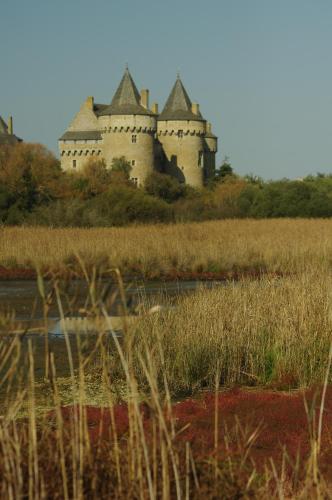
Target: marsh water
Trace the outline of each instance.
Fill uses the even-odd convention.
[[[23,321],[29,321],[38,320],[43,318],[43,302],[40,295],[36,281],[24,280],[0,281],[0,313],[3,312],[15,311],[15,319]],[[206,287],[212,287],[220,285],[222,281],[208,281],[204,282],[195,280],[197,281],[173,281],[169,282],[141,281],[132,281],[124,284],[126,299],[131,303],[135,304],[147,301],[152,304],[162,301],[174,300],[178,297],[184,294],[193,292],[203,285]],[[82,280],[73,280],[69,283],[62,286],[61,294],[63,299],[63,305],[65,309],[79,309],[85,306],[89,293],[88,286],[86,282]],[[97,283],[97,293],[103,293],[106,287],[109,287],[108,295],[110,295],[118,289],[118,286],[104,280]],[[51,319],[59,318],[59,312],[57,301],[53,300],[49,309],[48,314]],[[121,301],[120,297],[116,296],[110,308],[109,314],[116,314]],[[46,283],[45,290],[46,295],[50,290],[50,287]]]
[[[45,363],[45,334],[38,333],[38,327],[44,326],[43,313],[43,303],[36,281],[22,280],[0,281],[0,315],[9,315],[13,317],[13,322],[22,333],[22,355],[27,356],[28,339],[31,339],[34,352],[36,377],[43,375]],[[134,310],[140,304],[176,306],[178,299],[185,294],[190,294],[202,286],[210,288],[221,285],[223,281],[211,281],[207,282],[193,281],[148,282],[133,280],[124,284],[126,302],[129,312]],[[53,352],[59,376],[68,376],[67,350],[64,336],[59,323],[60,316],[58,303],[54,293],[47,313],[49,328],[48,340],[50,352]],[[60,288],[61,304],[65,316],[71,317],[78,315],[78,311],[91,306],[91,297],[87,283],[82,280],[73,280],[68,283],[63,283]],[[122,301],[116,284],[103,280],[96,284],[96,298],[107,294],[107,312],[111,315],[121,314]],[[84,340],[89,350],[89,344],[94,343],[94,336],[84,334]],[[74,363],[76,358],[76,340],[73,334],[70,339],[73,347]],[[52,293],[52,287],[50,283],[45,283],[45,295]],[[8,338],[5,331],[1,335],[3,341]]]

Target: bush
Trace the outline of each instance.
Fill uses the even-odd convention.
[[[175,201],[182,197],[186,195],[186,185],[180,184],[178,180],[168,175],[156,172],[152,172],[147,178],[145,182],[145,189],[148,194],[158,197],[170,203]]]
[[[42,225],[54,227],[88,227],[94,224],[89,223],[87,206],[87,202],[79,199],[71,199],[67,200],[59,200],[50,204],[44,208],[44,206],[36,208],[29,216],[28,215],[25,223],[35,225]]]
[[[134,222],[170,222],[173,218],[173,210],[166,202],[157,199],[145,193],[139,189],[125,186],[111,186],[108,191],[96,198],[92,205],[93,209],[104,219],[107,225],[123,225]]]

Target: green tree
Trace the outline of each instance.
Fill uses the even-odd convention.
[[[117,158],[113,158],[111,165],[111,171],[113,172],[122,173],[126,179],[129,179],[132,168],[128,160],[123,156]]]
[[[222,164],[219,169],[216,170],[215,178],[217,182],[219,181],[223,181],[226,177],[233,176],[234,176],[233,168],[232,167],[228,157],[225,157],[225,158]]]
[[[152,172],[147,178],[145,182],[145,189],[148,194],[158,197],[170,203],[175,201],[182,197],[186,195],[186,187],[173,177],[169,175],[156,172]]]

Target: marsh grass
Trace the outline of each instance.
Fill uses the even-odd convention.
[[[242,219],[170,225],[152,225],[122,228],[96,229],[58,229],[31,227],[0,227],[0,266],[11,268],[23,266],[58,269],[82,269],[77,264],[77,255],[80,255],[86,266],[90,269],[94,266],[105,269],[118,268],[122,273],[133,274],[138,273],[144,276],[158,277],[176,272],[181,273],[189,272],[194,273],[210,272],[214,273],[251,270],[288,273],[292,273],[314,268],[318,272],[325,272],[331,269],[332,241],[332,220],[291,219],[247,220]]]
[[[262,469],[250,458],[257,438],[262,429],[259,421],[249,429],[235,419],[233,428],[220,434],[221,418],[218,405],[219,389],[235,385],[273,386],[287,389],[325,383],[326,388],[330,380],[331,346],[331,278],[326,274],[308,271],[291,278],[244,280],[210,290],[203,287],[194,294],[179,298],[177,306],[153,315],[146,314],[143,309],[135,324],[125,328],[122,340],[100,328],[89,351],[77,335],[77,357],[73,357],[73,346],[68,332],[64,331],[69,375],[65,380],[57,376],[57,367],[52,349],[45,350],[45,381],[36,381],[33,343],[29,339],[25,367],[20,364],[24,334],[0,339],[0,382],[3,393],[0,423],[0,498],[58,499],[109,498],[169,499],[174,498],[329,498],[331,485],[320,470],[320,446],[322,427],[308,408],[308,425],[311,431],[311,452],[300,472],[297,463],[290,465],[286,449],[281,465],[270,461]],[[186,429],[178,427],[173,403],[188,394],[195,394],[203,389],[212,392],[214,424],[208,432],[214,447],[208,456],[197,455],[190,442],[179,439]],[[82,260],[80,264],[88,282],[85,314],[107,316],[106,304],[116,299],[115,295],[101,299],[96,291],[96,271],[90,275]],[[57,300],[60,317],[64,314],[61,285],[55,276],[52,294],[45,294],[43,280],[39,272],[39,289],[47,313],[50,300]],[[87,407],[94,404],[110,415],[105,439],[102,416],[91,428]],[[129,430],[121,433],[118,400],[124,400]],[[125,291],[120,272],[115,272],[123,313],[127,313]],[[120,384],[123,392],[117,393],[114,388]],[[3,321],[11,323],[10,314]]]
[[[219,363],[220,383],[227,386],[238,385],[268,385],[285,389],[304,387],[323,382],[331,339],[331,299],[332,281],[330,277],[307,274],[294,278],[262,279],[258,281],[244,280],[234,284],[222,285],[213,289],[202,289],[194,294],[180,299],[177,307],[155,316],[147,316],[138,323],[132,355],[136,358],[143,355],[146,343],[149,347],[150,356],[158,356],[155,346],[158,342],[162,345],[164,363],[156,375],[161,378],[165,372],[172,392],[194,392],[199,389],[213,387],[216,367]],[[139,368],[136,375],[140,377]]]

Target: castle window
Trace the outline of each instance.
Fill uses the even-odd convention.
[[[198,166],[201,167],[203,162],[203,153],[204,152],[200,151],[198,153]]]
[[[138,186],[138,178],[131,178],[132,183],[136,186]]]
[[[136,162],[135,160],[132,160],[131,163],[132,166],[135,166]]]
[[[136,135],[132,135],[132,143],[137,143],[137,135],[135,134]]]
[[[183,137],[183,130],[179,130],[178,133],[178,137],[181,138]]]
[[[77,160],[73,160],[73,168],[76,168],[77,164]]]

